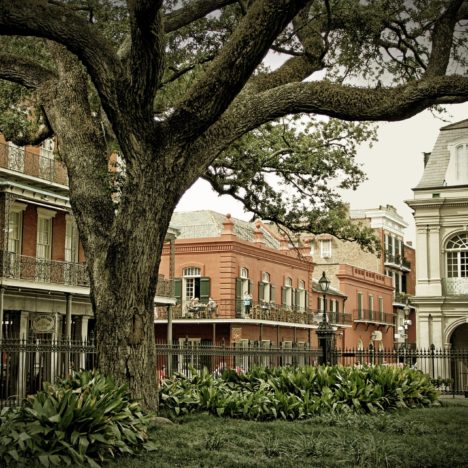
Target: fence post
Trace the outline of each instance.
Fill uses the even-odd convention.
[[[369,346],[369,363],[372,365],[376,364],[375,363],[375,358],[374,347],[373,343],[370,343]]]
[[[435,369],[435,361],[434,363],[435,357],[435,346],[436,345],[432,344],[430,346],[431,369],[431,373],[432,379],[435,379],[434,371]]]

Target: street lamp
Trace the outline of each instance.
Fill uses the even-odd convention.
[[[326,294],[328,290],[330,285],[330,281],[326,276],[325,271],[323,271],[322,275],[319,281],[318,282],[321,290],[323,294],[323,311],[322,322],[325,323],[327,322],[326,311]]]
[[[334,334],[335,332],[331,324],[327,321],[326,310],[326,294],[330,285],[330,280],[326,276],[325,272],[323,272],[319,282],[320,289],[323,294],[323,311],[322,320],[319,324],[317,331],[319,345],[322,349],[322,358],[321,363],[324,364],[333,363],[334,360],[332,355],[332,351],[334,339]]]

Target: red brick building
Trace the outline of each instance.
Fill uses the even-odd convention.
[[[306,243],[301,247],[292,247],[285,238],[279,237],[269,226],[259,222],[252,224],[210,211],[199,211],[188,213],[175,213],[170,225],[179,231],[175,244],[175,295],[179,303],[172,310],[172,325],[168,324],[168,311],[158,307],[155,323],[157,340],[173,339],[177,343],[255,343],[264,346],[318,347],[316,329],[323,318],[324,298],[316,280],[322,272],[322,268],[314,270],[310,245]],[[325,267],[333,282],[325,297],[326,318],[336,329],[336,343],[339,348],[368,346],[375,331],[382,332],[384,345],[391,346],[393,342],[392,285],[389,277],[347,265],[337,265],[336,273]],[[367,321],[369,308],[363,304],[374,296],[376,314],[374,323]],[[164,250],[160,272],[166,274],[169,267],[169,250]],[[247,293],[252,297],[252,305],[247,309],[244,302]],[[196,298],[201,305],[193,306],[192,298]],[[357,302],[360,293],[363,297],[360,307]],[[210,298],[215,303],[217,307],[209,307]]]

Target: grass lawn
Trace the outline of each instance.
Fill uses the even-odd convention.
[[[447,468],[468,467],[468,400],[442,400],[443,407],[410,410],[375,416],[367,415],[355,415],[344,417],[318,417],[307,421],[285,422],[255,422],[218,418],[207,415],[193,415],[177,419],[174,425],[166,425],[155,428],[152,434],[158,446],[158,451],[143,454],[137,458],[116,460],[115,464],[106,465],[122,468],[165,467],[352,467],[442,467]]]

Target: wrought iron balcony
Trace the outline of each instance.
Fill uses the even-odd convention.
[[[408,261],[403,255],[397,254],[393,254],[393,253],[389,251],[385,251],[384,254],[384,260],[385,264],[393,265],[409,270],[411,269],[411,262]]]
[[[164,277],[164,275],[158,275],[158,279],[156,293],[157,296],[166,297],[172,297],[173,295],[173,281]]]
[[[468,277],[462,278],[445,278],[442,280],[443,288],[443,294],[446,296],[451,296],[468,295]]]
[[[1,277],[41,283],[60,284],[65,285],[87,287],[89,286],[89,279],[85,264],[43,259],[21,255],[6,251],[0,251],[0,255]]]
[[[19,173],[35,177],[66,186],[68,185],[68,178],[65,166],[59,161],[54,158],[51,153],[51,157],[42,156],[39,154],[27,151],[22,147],[13,147],[4,143],[0,143],[0,167]]]
[[[362,322],[380,324],[394,325],[394,313],[386,313],[382,311],[369,310],[365,309],[355,309],[353,315],[353,320],[356,322]]]
[[[317,325],[322,319],[322,312],[305,308],[288,306],[271,303],[263,303],[253,302],[250,307],[245,306],[243,300],[222,300],[215,301],[215,305],[200,302],[196,305],[190,305],[189,303],[179,304],[173,307],[173,319],[192,319],[196,320],[211,319],[224,319],[228,320],[237,319],[260,320],[300,324],[313,324]],[[330,322],[334,324],[351,324],[351,314],[334,312],[328,312],[327,317]],[[167,319],[167,312],[165,308],[158,308],[157,315],[157,319]]]

